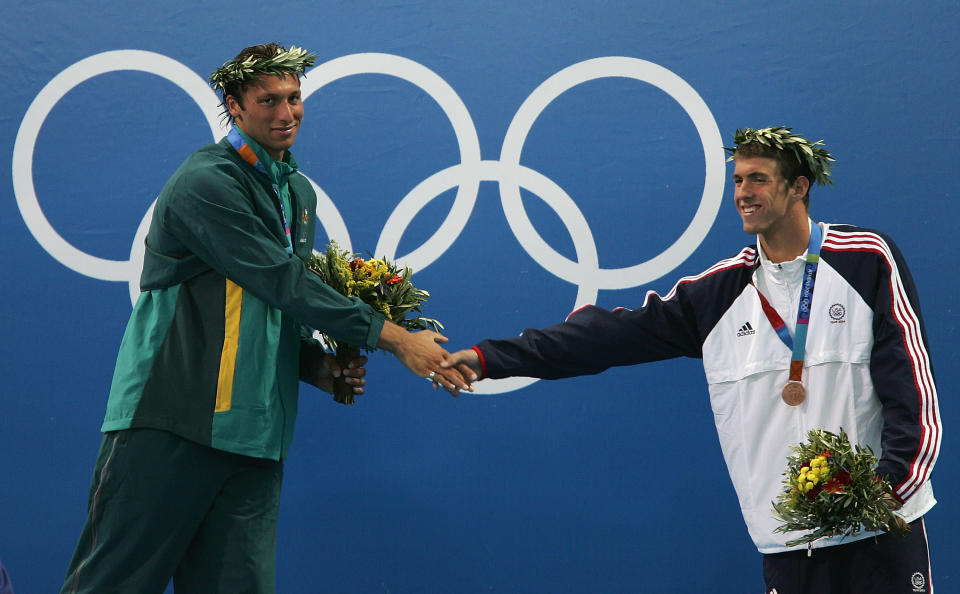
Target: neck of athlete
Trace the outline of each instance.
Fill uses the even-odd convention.
[[[792,208],[790,214],[771,228],[759,234],[759,240],[766,256],[772,263],[780,263],[793,260],[803,254],[809,246],[810,231],[807,210],[801,206],[800,208]]]

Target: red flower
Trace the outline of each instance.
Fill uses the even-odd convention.
[[[349,262],[349,266],[351,271],[355,271],[364,265],[364,261],[360,258],[355,258]]]
[[[823,485],[823,489],[831,493],[842,493],[845,489],[845,485],[849,485],[851,482],[851,477],[849,473],[845,472],[840,472],[835,476]]]
[[[394,275],[394,276],[385,282],[389,285],[394,285],[401,282],[402,278],[398,275]]]
[[[831,480],[824,484],[823,489],[830,493],[841,493],[845,491],[844,486],[835,479],[831,479]]]
[[[820,485],[817,485],[807,492],[806,496],[808,500],[812,500],[816,498],[824,488]]]

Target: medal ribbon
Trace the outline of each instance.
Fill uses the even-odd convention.
[[[812,223],[798,309],[795,337],[791,337],[785,323],[763,294],[754,286],[758,293],[763,311],[774,330],[783,343],[792,351],[789,378],[790,382],[800,382],[805,354],[805,349],[811,306],[819,259],[822,231],[816,223]]]
[[[234,126],[230,130],[227,136],[228,140],[244,161],[266,176],[271,182],[274,191],[280,205],[280,209],[287,242],[286,252],[290,254],[293,254],[291,231],[291,227],[288,221],[285,205],[281,197],[279,188],[253,149],[243,138]]]

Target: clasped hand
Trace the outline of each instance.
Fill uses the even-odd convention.
[[[471,383],[480,378],[479,356],[472,350],[462,350],[452,354],[439,345],[449,342],[446,337],[436,332],[425,330],[417,332],[409,332],[388,322],[383,329],[377,346],[392,353],[412,372],[431,381],[435,389],[441,387],[456,397],[462,391],[473,391]],[[342,375],[347,383],[353,386],[354,393],[359,395],[364,393],[367,357],[361,356],[351,361],[346,369],[341,369],[332,355],[326,354],[313,362],[308,381],[324,391],[332,392],[334,379]]]

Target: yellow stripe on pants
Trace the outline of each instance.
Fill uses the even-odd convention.
[[[225,319],[224,339],[223,343],[217,389],[215,412],[224,412],[230,410],[232,403],[232,395],[237,353],[238,349],[243,289],[231,280],[226,280]]]

